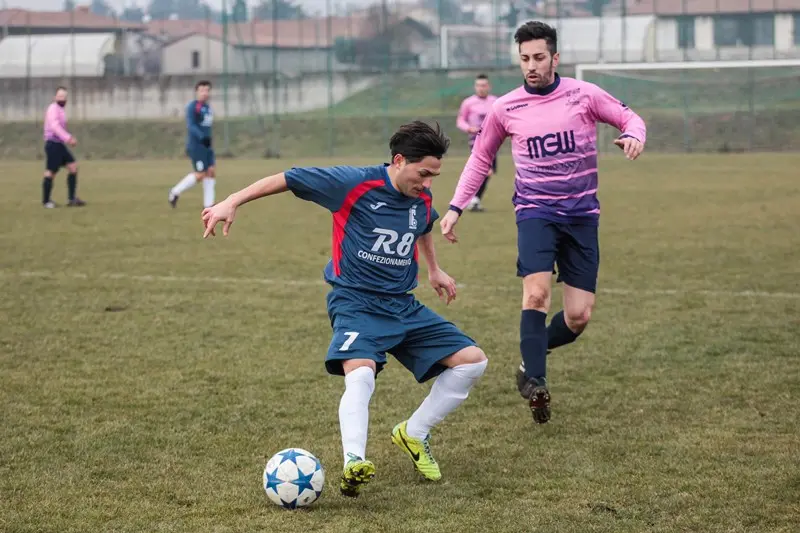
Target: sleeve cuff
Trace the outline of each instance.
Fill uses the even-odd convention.
[[[624,133],[618,137],[618,139],[631,138],[641,142],[641,140],[636,137],[632,135],[627,133]]]
[[[463,210],[451,204],[449,207],[449,210],[457,212],[459,215],[459,216],[463,214]]]

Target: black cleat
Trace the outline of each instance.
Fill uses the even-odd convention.
[[[74,198],[68,202],[67,206],[70,207],[82,207],[86,205],[86,202],[82,200],[76,197]]]
[[[170,192],[168,199],[168,201],[172,208],[176,208],[179,197],[179,195],[175,195],[171,193]]]
[[[528,378],[524,372],[524,363],[517,369],[516,378],[517,386],[521,396],[529,401],[529,406],[535,423],[540,424],[548,423],[551,415],[550,406],[550,395],[545,378]]]

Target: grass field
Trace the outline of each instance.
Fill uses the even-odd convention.
[[[371,406],[369,454],[379,474],[359,500],[344,500],[336,489],[341,460],[337,416],[342,380],[326,375],[322,363],[330,333],[320,272],[329,255],[330,216],[323,209],[287,195],[243,207],[228,239],[201,240],[200,187],[186,193],[174,212],[166,203],[167,189],[189,169],[185,161],[83,162],[79,194],[90,203],[84,210],[40,208],[40,163],[0,161],[0,245],[0,320],[0,532],[426,532],[797,532],[800,526],[800,155],[669,156],[648,154],[633,164],[616,155],[605,157],[601,169],[601,274],[594,320],[580,341],[551,355],[549,371],[554,405],[552,423],[536,428],[512,381],[518,354],[519,300],[509,158],[489,188],[486,213],[464,215],[456,247],[436,236],[441,264],[462,284],[457,301],[446,309],[424,285],[416,293],[479,340],[491,359],[487,373],[464,405],[433,432],[433,446],[445,478],[437,485],[418,481],[407,459],[390,442],[391,427],[408,416],[428,392],[394,361],[380,377]],[[292,445],[317,453],[327,470],[326,492],[310,511],[288,512],[269,504],[261,486],[261,472],[269,455]],[[299,159],[276,161],[220,161],[218,193],[221,197],[257,178],[292,165],[332,164]],[[444,212],[464,159],[453,156],[434,186],[434,206]],[[66,184],[60,175],[53,197],[63,204]]]

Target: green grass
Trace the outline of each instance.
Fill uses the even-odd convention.
[[[490,358],[489,370],[465,404],[433,432],[433,445],[445,477],[438,485],[420,482],[407,459],[390,442],[390,429],[414,410],[427,391],[393,360],[378,380],[371,407],[369,452],[379,475],[358,500],[344,500],[335,489],[341,461],[337,414],[343,380],[326,375],[322,362],[330,336],[320,271],[329,256],[330,216],[323,209],[286,195],[243,207],[228,239],[201,240],[199,187],[185,194],[175,212],[166,205],[167,189],[189,169],[185,161],[83,161],[80,182],[87,208],[44,210],[38,205],[40,163],[0,161],[0,247],[0,377],[0,530],[7,532],[287,532],[291,531],[360,532],[791,532],[800,530],[800,315],[799,156],[663,156],[650,153],[634,164],[616,155],[602,160],[601,274],[593,322],[579,342],[554,352],[549,362],[554,407],[552,423],[536,428],[512,381],[518,354],[519,300],[509,159],[487,192],[487,213],[464,216],[457,247],[436,238],[441,263],[463,286],[455,303],[446,309],[424,285],[416,294],[480,341]],[[290,445],[317,453],[327,470],[325,493],[310,510],[290,513],[269,503],[259,483],[267,457]],[[221,161],[218,186],[220,197],[262,176],[295,164],[331,164],[334,160]],[[449,157],[434,189],[434,206],[444,212],[464,158]],[[54,198],[64,203],[64,176],[58,177]]]

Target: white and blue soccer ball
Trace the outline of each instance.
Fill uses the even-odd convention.
[[[300,448],[288,448],[277,453],[267,462],[263,475],[263,485],[269,499],[274,503],[287,509],[294,509],[311,505],[320,497],[323,489],[325,476],[323,467],[318,459],[312,453]]]

